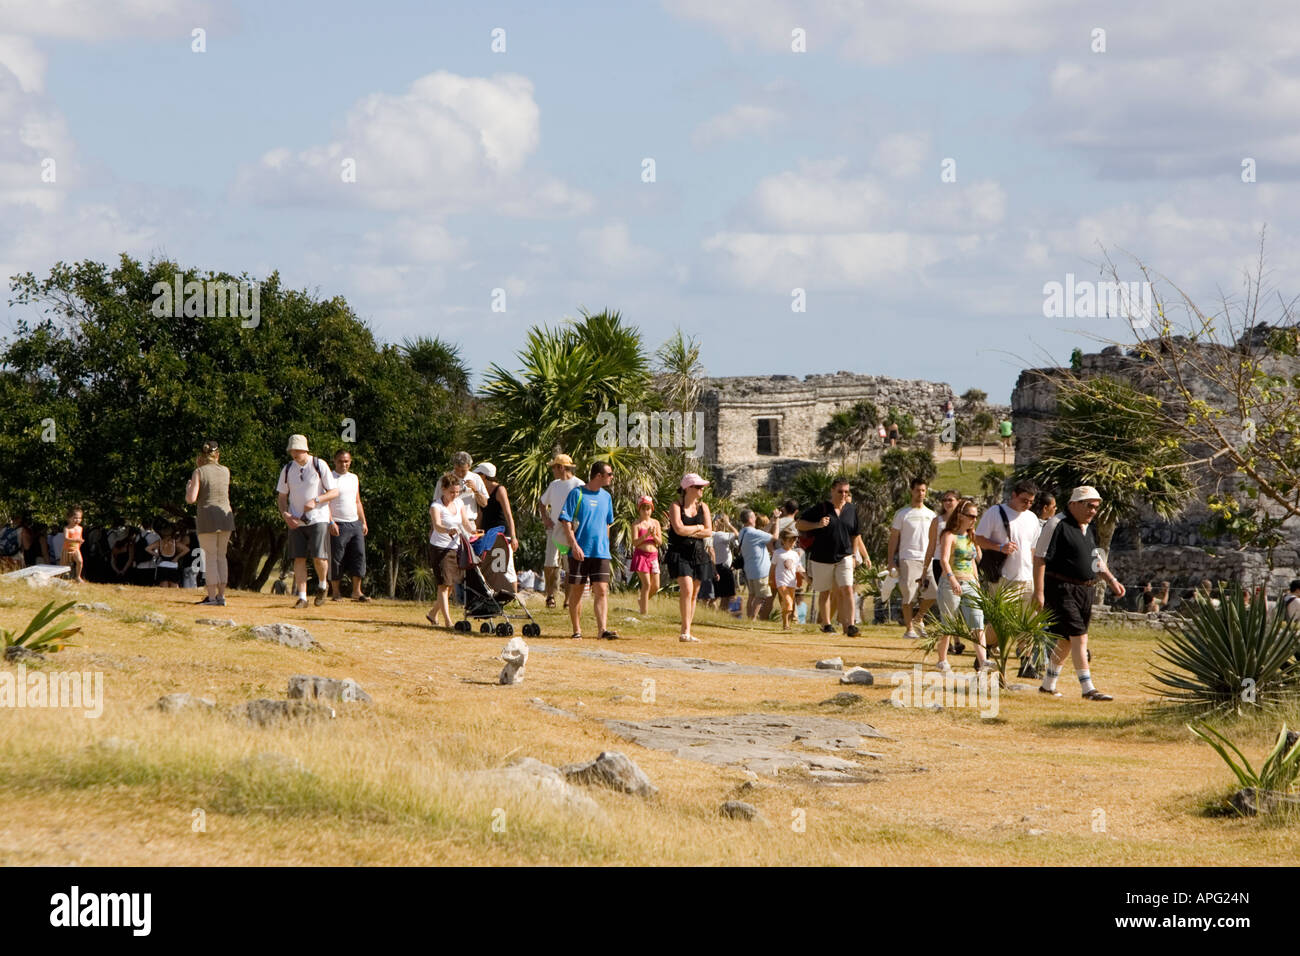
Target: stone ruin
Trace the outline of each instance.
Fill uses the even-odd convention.
[[[817,446],[817,434],[834,413],[851,408],[857,401],[870,400],[884,416],[892,406],[911,416],[922,435],[939,435],[943,422],[942,406],[948,401],[960,404],[949,384],[916,379],[908,380],[840,371],[833,374],[809,375],[801,379],[791,375],[708,378],[700,401],[704,414],[703,461],[710,462],[719,494],[741,496],[758,489],[782,488],[800,471],[810,466],[827,467],[830,462]],[[987,405],[996,418],[1011,413],[1007,406]],[[878,446],[864,453],[864,461],[880,455]]]

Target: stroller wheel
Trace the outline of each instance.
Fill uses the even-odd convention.
[[[488,634],[492,633],[492,626],[489,622],[485,621],[480,624],[479,632],[481,633]]]
[[[524,624],[522,630],[523,636],[530,637],[537,636],[538,632],[538,626],[534,623]]]
[[[470,629],[470,625],[468,621],[463,620],[461,621],[457,621],[454,625],[454,630],[458,632],[468,632]]]
[[[506,622],[501,622],[496,625],[495,630],[496,635],[501,637],[508,636],[512,630],[511,626]]]

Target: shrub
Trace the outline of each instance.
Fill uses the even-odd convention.
[[[5,656],[10,657],[9,648],[20,647],[32,652],[57,651],[66,646],[68,638],[80,631],[80,627],[68,626],[55,626],[54,622],[61,616],[74,606],[74,602],[69,602],[57,608],[54,607],[55,602],[51,601],[35,614],[24,630],[16,635],[12,630],[0,629],[0,647],[3,647]]]
[[[1268,710],[1293,700],[1300,685],[1300,674],[1294,661],[1299,633],[1283,614],[1271,613],[1262,599],[1247,604],[1240,586],[1228,587],[1218,608],[1198,593],[1179,621],[1168,623],[1155,652],[1168,666],[1153,664],[1151,674],[1160,686],[1151,687],[1170,701],[1205,712],[1241,714],[1243,704]]]

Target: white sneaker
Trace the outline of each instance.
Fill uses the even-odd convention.
[[[925,627],[922,623],[916,626],[917,633],[920,638],[924,638],[928,637],[928,635]]]
[[[903,635],[905,639],[913,640],[918,639],[918,633],[913,629],[909,628]]]
[[[939,673],[946,674],[952,673],[952,669],[947,660],[938,661],[937,668]]]

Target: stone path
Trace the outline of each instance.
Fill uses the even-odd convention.
[[[775,668],[729,662],[719,662],[701,658],[673,657],[656,657],[645,654],[630,654],[604,649],[580,649],[575,652],[582,656],[614,663],[652,668],[715,673],[821,679],[825,681],[829,676],[838,679],[839,674],[815,669]],[[571,653],[567,649],[534,645],[530,649],[536,653]]]
[[[763,714],[740,714],[658,718],[644,723],[606,718],[604,723],[614,733],[642,746],[667,751],[680,758],[727,766],[741,766],[754,772],[773,775],[785,768],[806,768],[822,779],[851,775],[863,769],[857,763],[831,752],[836,751],[852,756],[880,756],[859,750],[863,737],[887,739],[870,725],[818,716]]]

